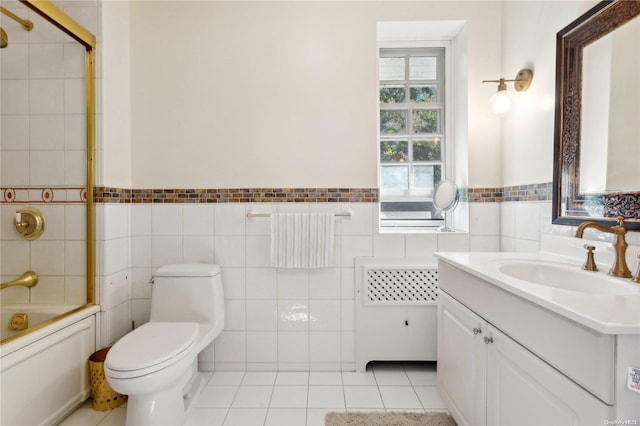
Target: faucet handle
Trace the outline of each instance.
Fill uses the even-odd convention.
[[[638,269],[635,275],[632,279],[633,282],[640,284],[640,254],[638,254],[638,260],[639,266],[638,264]]]
[[[587,258],[583,266],[582,267],[583,270],[592,271],[598,271],[597,265],[596,265],[594,257],[595,246],[589,244],[585,244],[584,247],[587,251]]]

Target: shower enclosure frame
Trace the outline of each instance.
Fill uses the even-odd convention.
[[[20,0],[20,2],[79,43],[85,48],[85,91],[86,139],[86,289],[86,303],[55,318],[33,326],[2,341],[3,344],[12,341],[61,319],[72,315],[86,308],[96,304],[96,246],[95,237],[96,233],[94,192],[95,178],[95,60],[96,37],[90,32],[48,0]]]

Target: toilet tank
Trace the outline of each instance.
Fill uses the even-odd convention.
[[[155,271],[152,280],[152,290],[150,320],[155,321],[213,323],[222,323],[224,316],[224,297],[219,264],[173,264],[164,266]]]

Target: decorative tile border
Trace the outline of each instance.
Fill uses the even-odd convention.
[[[503,197],[504,201],[552,201],[553,186],[552,182],[522,185],[507,187],[503,188]]]
[[[235,189],[128,189],[104,187],[96,187],[94,191],[94,200],[98,203],[207,203],[274,202],[318,203],[323,202],[379,202],[378,190],[374,188],[257,188]]]
[[[307,203],[326,202],[379,202],[378,188],[256,188],[234,189],[128,189],[99,186],[94,189],[94,201],[98,203],[199,203],[276,202],[303,202]],[[460,201],[477,202],[550,201],[552,197],[552,182],[547,183],[523,185],[500,188],[460,188]],[[86,201],[86,189],[82,187],[66,187],[62,188],[44,187],[0,187],[0,204],[27,203],[33,204],[48,203],[81,203]]]
[[[502,196],[503,192],[502,188],[466,188],[466,192],[465,197],[461,198],[461,200],[471,202],[502,202],[503,200]]]
[[[76,204],[85,203],[87,199],[87,193],[86,188],[81,186],[63,187],[42,187],[32,186],[30,187],[0,187],[0,204],[45,204],[54,203]]]
[[[472,202],[513,202],[536,201],[552,201],[552,190],[553,186],[551,182],[547,183],[521,185],[498,188],[468,188],[466,191],[466,197],[465,201]]]
[[[214,203],[287,202],[305,203],[328,202],[379,202],[379,192],[377,188],[255,188],[233,189],[129,189],[106,187],[101,186],[94,189],[94,200],[98,203]],[[468,188],[459,190],[461,201],[476,202],[537,201],[550,201],[552,197],[552,182],[547,183],[523,185],[498,188]]]

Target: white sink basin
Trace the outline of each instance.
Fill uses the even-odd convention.
[[[513,278],[533,284],[561,290],[593,294],[612,295],[623,295],[638,294],[640,290],[640,285],[635,284],[628,280],[611,277],[602,272],[584,271],[578,266],[561,263],[530,260],[505,260],[496,261],[498,272],[507,276]]]

